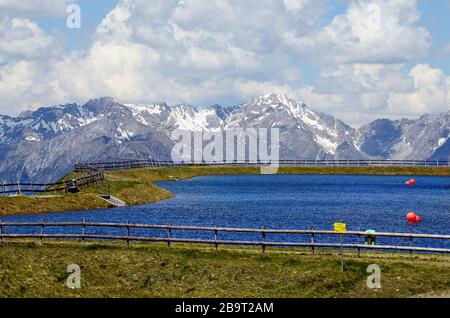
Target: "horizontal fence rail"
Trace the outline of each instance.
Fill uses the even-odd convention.
[[[166,160],[158,160],[146,159],[144,160],[133,160],[87,163],[79,163],[74,165],[75,171],[79,171],[87,169],[111,170],[135,168],[152,167],[177,166],[197,165],[214,166],[222,166],[226,165],[237,166],[265,166],[269,165],[288,166],[418,166],[441,167],[450,167],[450,161],[436,160],[311,160],[307,159],[303,160],[282,160],[266,162],[264,161],[217,161],[213,162],[201,161],[177,162]]]
[[[47,193],[56,193],[60,192],[67,193],[71,187],[75,185],[79,189],[83,189],[103,182],[105,178],[103,172],[96,169],[89,168],[87,169],[81,169],[77,172],[85,172],[87,175],[75,179],[57,182],[41,183],[26,182],[8,183],[4,182],[0,183],[0,195],[19,195],[24,194]]]
[[[217,248],[221,245],[259,246],[264,253],[267,247],[288,247],[311,248],[313,253],[316,248],[329,248],[358,250],[358,256],[362,250],[399,251],[405,251],[410,253],[417,252],[442,253],[450,253],[450,248],[441,248],[417,246],[413,245],[413,239],[425,239],[449,241],[450,235],[378,232],[370,233],[359,231],[349,231],[345,233],[338,233],[327,230],[292,230],[237,228],[215,227],[187,226],[159,225],[123,223],[68,222],[0,222],[0,242],[5,243],[4,239],[8,238],[17,239],[31,238],[44,239],[61,239],[94,240],[114,240],[130,242],[166,242],[170,247],[172,243],[204,244],[213,245]],[[407,239],[407,245],[372,245],[362,244],[360,240],[367,236],[399,238]],[[250,233],[257,234],[260,239],[254,240],[232,240],[219,238],[222,233]],[[268,241],[267,234],[276,235],[301,235],[307,238],[308,242],[278,241]],[[327,235],[357,238],[357,242],[353,243],[325,242],[317,242],[316,239],[321,235]],[[166,235],[162,237],[137,235],[132,235],[131,229],[144,229],[163,230]],[[86,233],[88,228],[114,228],[124,230],[122,235]],[[196,232],[209,233],[211,239],[204,239],[196,237],[174,237],[175,231],[180,232],[192,231]],[[80,228],[78,233],[45,233],[45,229],[57,227],[66,228]],[[31,228],[38,228],[41,233],[11,233],[8,228]]]

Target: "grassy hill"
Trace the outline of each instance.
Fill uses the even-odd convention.
[[[0,297],[393,297],[448,296],[450,289],[450,256],[417,255],[411,260],[407,254],[364,253],[360,259],[355,252],[345,252],[345,273],[340,273],[340,259],[336,251],[319,251],[313,256],[309,250],[277,249],[264,254],[253,248],[223,247],[217,252],[208,247],[174,244],[171,250],[166,245],[157,243],[149,244],[134,243],[128,248],[125,243],[87,243],[63,241],[44,242],[43,247],[32,241],[21,243],[9,241],[0,247]],[[68,289],[65,284],[68,275],[65,270],[70,263],[81,266],[81,289]],[[381,268],[381,289],[367,289],[367,266],[371,264],[378,264]]]

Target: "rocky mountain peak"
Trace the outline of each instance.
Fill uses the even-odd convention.
[[[267,93],[269,94],[262,95],[258,97],[254,98],[244,105],[248,107],[258,108],[265,109],[269,107],[276,109],[280,107],[284,107],[293,110],[297,109],[301,107],[307,106],[301,102],[299,103],[285,94]]]
[[[82,107],[88,111],[92,112],[94,114],[106,114],[111,112],[118,108],[122,108],[124,106],[123,105],[113,98],[109,97],[100,97],[102,98],[93,99],[87,102],[87,103]]]

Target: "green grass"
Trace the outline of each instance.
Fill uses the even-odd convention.
[[[260,174],[260,167],[214,167],[188,166],[186,167],[163,167],[121,170],[105,172],[106,180],[110,193],[130,205],[135,205],[159,201],[171,198],[173,194],[156,186],[154,182],[191,178],[197,176],[213,175],[252,174]],[[0,198],[0,215],[23,214],[100,209],[107,208],[108,204],[97,196],[105,192],[97,187],[91,187],[77,194],[68,194],[63,196],[47,198],[39,197],[18,197]],[[450,167],[320,167],[279,167],[278,174],[343,174],[394,175],[417,176],[421,175],[434,176],[450,176]],[[70,179],[77,176],[75,172],[62,179]]]
[[[95,195],[91,194],[73,194],[71,195],[66,195],[51,197],[36,197],[28,196],[6,197],[0,197],[0,215],[9,215],[32,214],[46,212],[55,212],[70,211],[87,210],[103,208],[108,208],[108,203]]]
[[[171,250],[164,244],[142,244],[134,243],[128,248],[125,243],[88,243],[61,241],[44,242],[43,247],[32,241],[16,242],[8,240],[0,249],[0,297],[388,297],[449,296],[450,286],[450,256],[418,255],[411,260],[407,254],[375,253],[364,253],[360,259],[355,252],[345,252],[345,273],[339,271],[340,259],[337,252],[321,251],[314,255],[308,250],[272,249],[266,254],[261,254],[257,248],[221,247],[218,252],[209,247],[175,244]],[[77,264],[82,267],[81,278],[82,289],[71,290],[64,285],[68,276],[66,269],[69,264]],[[366,285],[367,276],[366,269],[369,264],[378,264],[382,269],[381,283],[383,288],[376,290],[368,289]]]

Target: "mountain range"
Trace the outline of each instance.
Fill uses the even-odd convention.
[[[93,99],[84,105],[70,104],[47,107],[25,112],[16,117],[0,115],[0,178],[8,181],[25,180],[47,181],[56,179],[71,171],[74,163],[126,159],[169,159],[174,142],[169,136],[174,129],[219,131],[234,128],[267,128],[276,127],[280,129],[280,159],[417,159],[450,160],[450,111],[439,114],[426,114],[415,120],[405,119],[397,120],[379,119],[357,129],[351,127],[340,120],[312,109],[307,105],[280,94],[267,94],[252,99],[245,104],[229,107],[218,106],[198,107],[182,104],[169,107],[165,102],[146,105],[125,104],[108,97]]]

